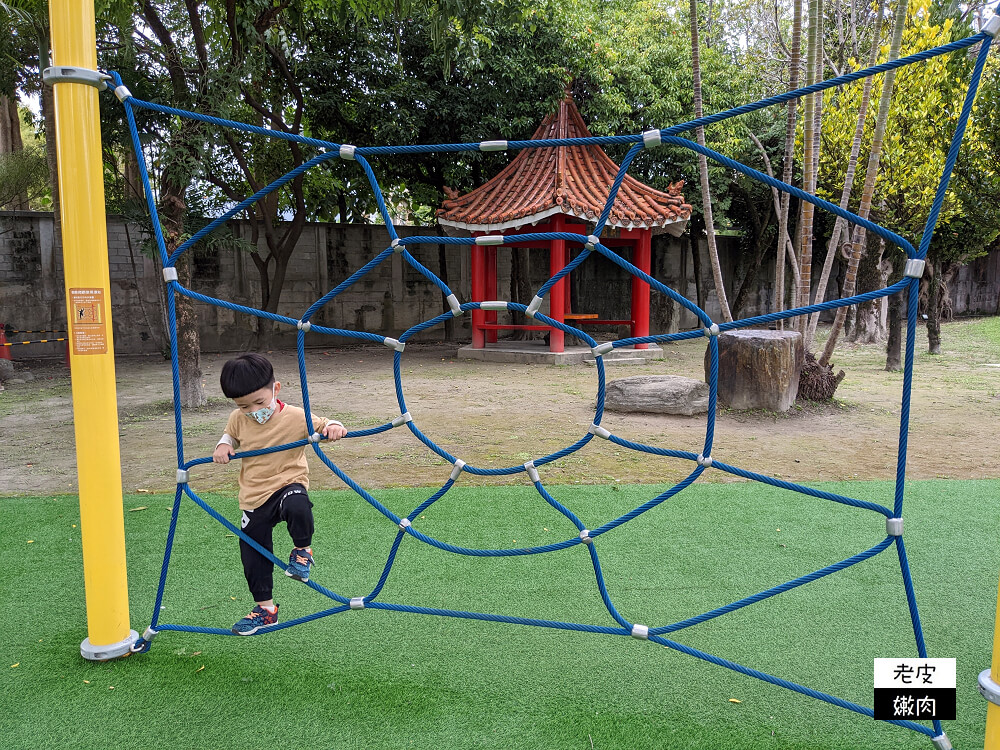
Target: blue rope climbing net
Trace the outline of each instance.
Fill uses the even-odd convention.
[[[231,635],[229,629],[158,623],[181,501],[185,495],[217,521],[281,569],[287,565],[246,535],[190,488],[190,470],[213,460],[209,457],[184,460],[176,320],[176,295],[297,328],[298,365],[305,414],[311,413],[304,344],[306,331],[383,344],[393,349],[393,375],[400,416],[374,428],[349,431],[347,439],[373,435],[404,426],[429,449],[453,467],[447,482],[406,516],[398,516],[346,474],[320,448],[321,435],[266,449],[236,453],[239,459],[311,445],[322,462],[349,487],[398,528],[382,572],[371,592],[362,597],[348,597],[311,580],[306,585],[333,601],[335,606],[258,631],[275,631],[353,609],[377,609],[631,637],[651,641],[702,660],[870,717],[874,710],[679,643],[665,636],[781,594],[869,559],[895,545],[920,658],[927,654],[901,529],[919,283],[923,265],[967,125],[992,39],[986,31],[965,39],[739,107],[666,128],[635,135],[500,142],[510,150],[612,144],[629,146],[592,235],[551,232],[468,238],[432,236],[398,237],[369,158],[421,153],[496,150],[498,142],[372,147],[355,147],[268,129],[140,100],[132,96],[117,73],[110,74],[126,113],[166,281],[170,336],[177,457],[177,485],[151,624],[131,650],[145,652],[159,630]],[[632,161],[641,150],[667,143],[686,148],[867,229],[906,252],[908,274],[899,282],[881,290],[721,324],[688,299],[635,267],[599,241],[621,184]],[[724,463],[712,457],[718,381],[718,334],[907,292],[906,341],[894,508],[796,484]],[[981,45],[929,216],[918,249],[890,230],[680,136],[690,130],[973,46]],[[709,468],[844,505],[869,510],[886,517],[886,537],[874,546],[833,564],[742,599],[677,622],[652,627],[629,620],[617,610],[607,590],[598,557],[598,538],[670,499],[696,481]],[[591,347],[596,358],[597,394],[594,422],[576,443],[524,464],[500,468],[475,467],[448,452],[423,433],[407,410],[401,373],[404,346],[414,335],[473,309],[502,309],[524,313],[545,325],[581,339]],[[333,159],[354,160],[366,174],[391,241],[386,248],[311,305],[298,320],[201,294],[179,284],[174,266],[180,255],[219,226],[312,167]],[[396,604],[378,600],[405,537],[454,554],[478,557],[508,557],[540,554],[582,545],[590,558],[601,597],[614,625],[597,625]],[[135,107],[314,147],[320,153],[236,205],[168,253],[161,228],[134,115]],[[708,339],[710,395],[705,440],[700,453],[660,448],[620,438],[601,426],[605,402],[604,354],[615,348],[702,338]],[[452,488],[462,473],[483,476],[512,475],[525,472],[542,499],[576,528],[577,534],[557,543],[527,548],[475,549],[456,545],[421,532],[412,522]],[[543,314],[538,308],[551,288],[596,252],[696,315],[703,328],[677,333],[626,338],[599,345],[589,334]],[[692,461],[692,471],[672,488],[593,530],[546,489],[537,469],[583,449],[595,436],[634,451]],[[408,246],[422,244],[486,245],[562,240],[582,246],[574,260],[540,287],[530,305],[507,302],[460,302],[447,285],[409,253]],[[397,340],[368,332],[327,327],[310,322],[316,312],[396,253],[443,293],[451,310],[407,329]],[[937,720],[929,727],[906,719],[889,722],[934,738],[940,747],[950,747]]]

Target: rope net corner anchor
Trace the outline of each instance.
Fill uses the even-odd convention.
[[[540,477],[536,467],[535,466],[533,461],[529,461],[524,464],[524,467],[532,483],[540,483]]]
[[[942,733],[931,738],[933,744],[937,750],[953,750],[953,747],[949,739],[946,734]]]
[[[413,421],[412,417],[408,411],[393,419],[391,423],[392,427],[398,427],[406,423]]]
[[[394,350],[398,352],[403,352],[405,348],[405,343],[398,340],[394,338],[388,337],[384,337],[382,343],[389,348]]]
[[[461,459],[456,459],[449,477],[452,481],[456,481],[466,465],[466,462]]]
[[[540,308],[543,301],[542,297],[535,295],[525,310],[525,315],[533,319]]]
[[[596,424],[592,424],[587,432],[601,438],[606,439],[610,439],[611,435],[610,431],[605,428],[601,426]]]
[[[1000,12],[992,16],[983,27],[982,32],[987,34],[991,37],[996,38],[1000,32]]]
[[[457,317],[463,314],[464,311],[462,310],[461,305],[456,295],[453,293],[447,296],[446,299],[453,317]]]
[[[60,65],[45,68],[42,73],[43,80],[46,84],[53,85],[60,83],[75,83],[89,85],[103,92],[109,87],[107,81],[112,80],[111,76],[96,70],[81,67]]]

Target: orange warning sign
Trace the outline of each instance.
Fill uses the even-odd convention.
[[[107,319],[104,289],[98,288],[71,288],[69,292],[70,298],[69,316],[73,354],[80,355],[108,353]]]

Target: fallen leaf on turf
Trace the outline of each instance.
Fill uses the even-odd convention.
[[[734,703],[738,704],[742,703],[742,701],[738,699],[732,698],[728,700],[730,703]]]
[[[232,596],[230,596],[230,599],[234,601],[236,601],[236,597]]]
[[[34,543],[34,540],[32,539],[30,539],[26,541],[29,544]]]
[[[140,511],[147,509],[148,506],[140,506],[133,508],[129,509],[129,512],[133,512]]]
[[[77,526],[77,524],[72,524],[72,528],[76,528]]]
[[[143,488],[137,488],[136,492],[141,493],[143,493],[148,494],[152,492],[151,490]]]
[[[15,668],[19,667],[20,662],[11,665],[11,668]]]
[[[231,533],[228,533],[224,536],[229,537],[236,537],[236,535]]]
[[[203,665],[200,667],[195,671],[196,673],[201,671],[205,669],[205,665]]]
[[[109,690],[113,690],[116,688],[113,686],[109,686]]]
[[[196,652],[195,652],[190,655],[191,657],[192,658],[203,653],[200,651]]]
[[[84,680],[82,681],[86,684],[90,684],[90,681],[88,680]]]

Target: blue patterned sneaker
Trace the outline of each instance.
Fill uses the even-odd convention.
[[[291,577],[306,583],[309,579],[310,568],[314,563],[311,546],[305,548],[293,548],[290,555],[288,568],[285,570],[287,576]]]
[[[278,623],[278,605],[276,602],[274,612],[270,612],[257,604],[248,615],[234,624],[231,630],[234,634],[241,635],[253,635],[261,628]]]

